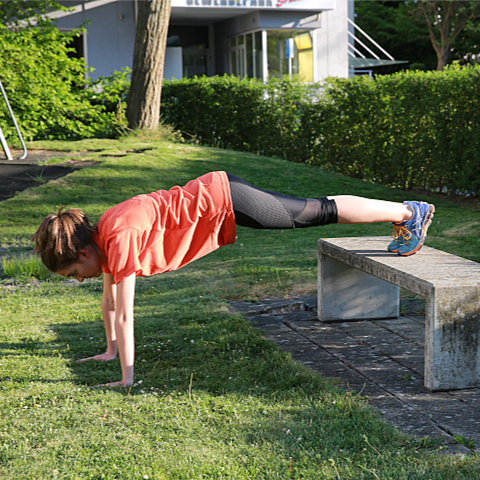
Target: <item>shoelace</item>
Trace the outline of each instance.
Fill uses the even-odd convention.
[[[394,240],[398,241],[401,237],[408,241],[411,237],[412,235],[411,233],[406,226],[407,225],[394,225],[393,228],[392,237],[393,235]]]

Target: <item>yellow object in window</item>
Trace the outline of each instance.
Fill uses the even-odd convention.
[[[294,37],[295,45],[298,51],[298,76],[301,81],[308,82],[313,82],[313,47],[311,35],[308,33],[307,33]]]

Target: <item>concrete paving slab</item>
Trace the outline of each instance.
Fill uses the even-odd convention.
[[[450,453],[467,453],[480,447],[480,414],[478,407],[480,400],[480,388],[440,392],[431,392],[424,387],[423,364],[424,318],[407,306],[411,299],[406,299],[407,307],[401,311],[408,310],[410,315],[398,319],[361,321],[357,322],[324,323],[317,320],[315,308],[316,304],[314,296],[289,299],[265,300],[254,304],[246,302],[232,302],[231,309],[242,314],[282,349],[290,353],[293,358],[325,376],[336,380],[341,388],[361,393],[386,421],[396,426],[402,431],[420,439],[428,437],[437,441]],[[475,447],[470,449],[459,443],[460,437],[475,442]],[[293,311],[288,311],[290,301]]]

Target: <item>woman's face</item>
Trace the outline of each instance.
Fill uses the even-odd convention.
[[[84,249],[80,250],[78,259],[66,267],[60,269],[55,273],[67,277],[72,277],[81,283],[86,278],[99,277],[102,272],[102,261],[100,255],[95,249],[88,245]]]

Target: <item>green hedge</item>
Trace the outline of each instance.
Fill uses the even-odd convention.
[[[275,81],[265,85],[255,80],[226,77],[215,77],[165,82],[163,87],[162,116],[167,123],[204,143],[318,164],[326,168],[371,181],[404,188],[467,194],[480,191],[480,66],[463,68],[455,66],[441,72],[404,72],[371,80],[363,77],[329,80],[320,85],[304,85],[287,81]]]
[[[325,96],[327,100],[320,105],[322,122],[311,122],[312,135],[319,139],[311,152],[328,168],[370,180],[411,189],[415,188],[456,193],[480,192],[480,67],[466,68],[452,67],[443,72],[408,72],[379,77],[374,82],[363,79],[331,81],[326,85]]]
[[[162,104],[161,111],[163,120],[189,137],[193,137],[203,143],[211,145],[293,159],[298,159],[295,150],[298,143],[297,136],[300,126],[299,106],[303,103],[307,88],[299,83],[284,81],[273,81],[266,85],[254,79],[240,79],[236,77],[222,76],[224,77],[199,77],[191,79],[164,81],[162,89]]]

